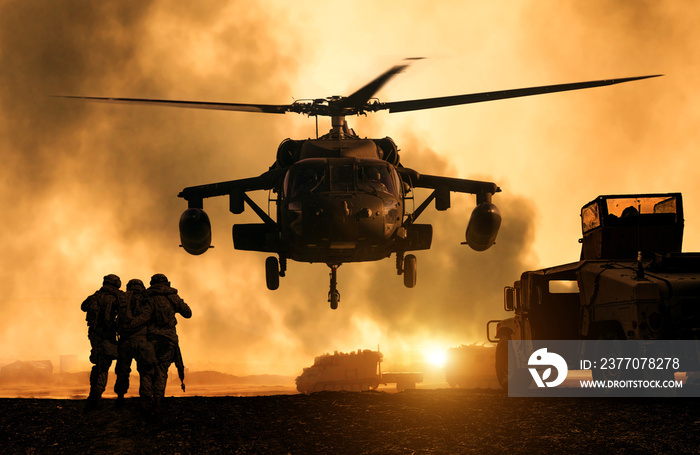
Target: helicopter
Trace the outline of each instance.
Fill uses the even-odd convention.
[[[285,139],[279,144],[274,164],[259,176],[184,188],[179,194],[189,205],[179,219],[180,246],[189,254],[201,255],[211,248],[211,224],[202,202],[208,197],[229,196],[229,210],[234,214],[242,214],[247,206],[260,218],[260,223],[234,224],[232,230],[234,249],[269,253],[264,263],[267,289],[277,290],[286,272],[288,261],[324,263],[330,268],[330,287],[327,298],[332,309],[337,309],[340,297],[337,285],[337,271],[342,263],[377,261],[395,255],[397,275],[402,275],[405,287],[413,288],[417,281],[417,258],[412,252],[431,249],[433,225],[416,223],[417,219],[434,202],[435,210],[444,211],[451,207],[451,193],[475,194],[476,203],[467,225],[464,243],[476,251],[485,251],[495,243],[502,219],[499,209],[491,200],[501,190],[495,183],[423,174],[401,165],[397,144],[390,138],[361,138],[348,124],[345,117],[387,110],[391,113],[428,109],[603,86],[660,76],[656,75],[592,81],[394,102],[382,102],[373,96],[381,87],[419,58],[412,58],[395,65],[350,95],[302,100],[280,105],[208,102],[130,98],[61,96],[91,101],[275,114],[296,113],[316,117],[317,133],[315,139]],[[276,202],[276,219],[272,217],[249,197],[248,192],[267,191],[276,194],[269,199]],[[331,129],[326,135],[318,136],[318,116],[331,117]],[[417,188],[433,190],[416,208],[414,195]],[[412,200],[414,209],[409,211],[406,204]]]

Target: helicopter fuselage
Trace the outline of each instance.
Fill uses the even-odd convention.
[[[321,262],[338,265],[344,262],[374,261],[387,257],[394,251],[395,238],[400,231],[404,216],[404,195],[401,181],[394,167],[382,160],[375,158],[338,157],[334,158],[309,158],[301,160],[290,167],[286,174],[278,205],[278,221],[282,243],[287,249],[285,256],[293,260],[303,262]]]
[[[234,249],[272,253],[265,263],[267,287],[273,290],[279,287],[279,278],[285,276],[288,260],[312,263],[326,263],[331,269],[331,283],[329,297],[332,308],[336,308],[339,298],[336,283],[337,268],[343,263],[381,260],[395,254],[397,274],[404,276],[404,285],[412,288],[416,282],[416,257],[408,252],[430,249],[433,235],[431,224],[416,224],[417,217],[434,201],[437,210],[444,211],[450,208],[450,192],[475,194],[477,200],[466,230],[466,244],[480,252],[494,244],[501,222],[500,213],[490,198],[501,189],[493,183],[420,174],[399,164],[398,148],[391,138],[375,139],[359,139],[343,120],[334,118],[334,127],[329,134],[317,139],[284,140],[278,148],[276,161],[268,171],[258,177],[185,188],[179,195],[188,201],[188,208],[179,219],[182,245],[189,254],[203,254],[211,245],[211,225],[203,207],[203,198],[229,195],[231,213],[241,214],[247,204],[260,218],[262,223],[234,224],[232,232]],[[257,190],[270,190],[276,194],[276,220],[258,206],[246,193]],[[409,214],[406,209],[406,200],[414,197],[413,188],[431,188],[433,193]]]
[[[443,211],[451,207],[451,193],[467,193],[476,195],[476,206],[469,217],[464,243],[477,251],[485,251],[494,244],[501,224],[501,216],[491,197],[501,190],[495,183],[423,174],[399,165],[398,149],[392,139],[361,139],[348,127],[345,117],[380,111],[405,112],[611,85],[653,77],[657,75],[593,81],[382,103],[374,95],[391,79],[419,58],[409,58],[389,69],[348,96],[336,96],[295,101],[291,104],[263,104],[206,102],[137,98],[116,98],[63,96],[91,101],[277,114],[294,113],[331,118],[332,131],[319,138],[313,139],[296,140],[286,139],[279,145],[275,162],[269,170],[258,176],[185,188],[178,194],[189,203],[179,222],[181,245],[190,255],[201,255],[211,247],[211,224],[203,208],[203,199],[228,195],[231,213],[242,214],[247,204],[258,216],[263,223],[233,224],[233,248],[277,254],[267,258],[265,263],[266,283],[269,290],[279,288],[279,278],[285,276],[287,260],[325,263],[332,268],[328,298],[332,309],[338,308],[339,294],[336,287],[336,270],[344,262],[375,261],[396,253],[396,269],[408,288],[416,285],[416,257],[405,252],[429,249],[432,241],[432,225],[414,222],[434,200],[436,210]],[[273,190],[277,195],[277,221],[260,208],[246,193],[260,190]],[[432,193],[411,213],[406,213],[405,203],[414,188],[431,189]]]

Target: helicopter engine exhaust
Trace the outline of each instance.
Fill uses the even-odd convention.
[[[491,247],[495,242],[501,223],[501,216],[500,211],[494,203],[484,202],[475,207],[471,214],[466,233],[466,242],[474,251],[484,251]]]
[[[207,251],[211,245],[211,228],[210,221],[207,214],[201,208],[189,208],[182,213],[179,223],[181,245],[189,254],[196,255],[200,255]]]

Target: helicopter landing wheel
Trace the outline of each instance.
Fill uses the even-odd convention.
[[[328,299],[328,300],[330,304],[330,308],[334,310],[338,308],[338,304],[340,299],[340,295],[338,291],[334,290],[335,291],[329,292]]]
[[[404,282],[405,286],[409,288],[413,288],[416,284],[417,276],[417,260],[415,255],[410,254],[405,256],[404,261],[403,268]]]
[[[278,289],[280,280],[279,263],[277,257],[271,256],[266,259],[265,263],[266,279],[266,283],[269,290],[274,290]]]
[[[340,298],[340,294],[337,289],[337,269],[340,265],[330,265],[331,270],[330,277],[330,289],[328,295],[328,301],[332,310],[337,309]]]

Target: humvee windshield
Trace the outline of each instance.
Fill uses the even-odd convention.
[[[676,197],[648,197],[646,198],[616,198],[607,200],[607,211],[609,215],[613,215],[622,218],[626,216],[632,216],[637,214],[641,214],[676,213]]]
[[[601,217],[605,217],[604,223],[611,225],[619,224],[628,221],[634,222],[635,217],[639,215],[668,214],[673,215],[673,221],[677,212],[677,201],[675,196],[652,196],[648,197],[617,197],[605,198],[597,200],[584,207],[581,212],[583,232],[585,233],[601,225]]]

